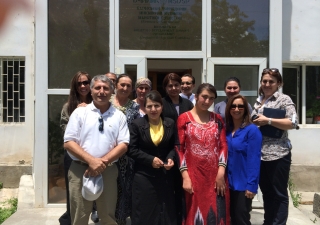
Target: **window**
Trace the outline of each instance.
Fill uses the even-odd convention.
[[[312,65],[285,65],[283,69],[283,78],[284,84],[283,89],[283,93],[289,95],[293,101],[296,105],[297,112],[299,116],[299,124],[320,124],[320,66]]]
[[[306,121],[306,123],[309,123],[320,124],[320,66],[306,66],[306,118],[311,118]]]
[[[85,71],[92,76],[109,72],[109,0],[90,1],[86,0],[69,1],[63,0],[57,0],[53,1],[48,1],[48,64],[49,68],[48,85],[49,89],[60,88],[69,88],[72,77],[78,71]]]
[[[269,8],[270,0],[265,0],[256,1],[254,0],[241,1],[233,0],[211,0],[211,12],[212,16],[211,21],[211,57],[268,57],[269,53]]]
[[[0,122],[25,122],[25,62],[24,58],[8,57],[6,58],[0,58],[0,114]]]

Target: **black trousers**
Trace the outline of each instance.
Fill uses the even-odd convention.
[[[264,225],[285,225],[288,217],[288,213],[289,199],[287,190],[288,184],[291,161],[291,151],[288,155],[280,159],[272,161],[261,161],[260,178],[259,184],[263,195],[264,207],[265,214],[264,215]]]
[[[232,224],[233,225],[251,225],[250,218],[250,212],[252,208],[252,199],[247,198],[245,195],[245,191],[236,191],[230,190],[230,213]]]
[[[66,196],[67,206],[67,210],[59,219],[60,225],[71,225],[70,209],[69,192],[69,187],[68,172],[70,167],[73,160],[72,159],[67,152],[66,150],[64,153],[64,173],[66,189]]]

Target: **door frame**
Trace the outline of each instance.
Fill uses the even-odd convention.
[[[237,65],[243,65],[258,66],[259,68],[259,73],[257,77],[257,83],[259,88],[259,86],[260,80],[263,69],[267,67],[267,58],[221,58],[213,57],[207,59],[207,68],[208,74],[213,75],[211,76],[206,78],[208,82],[214,84],[215,71],[214,70],[215,65],[228,65],[232,66]],[[255,197],[252,202],[252,207],[255,208],[263,208],[263,201],[262,194],[259,187],[257,195]],[[241,91],[242,94],[246,96],[258,96],[258,90],[254,90],[250,91]],[[218,96],[226,96],[224,91],[217,91]],[[213,111],[213,107],[214,105],[213,104],[210,108],[211,111]]]

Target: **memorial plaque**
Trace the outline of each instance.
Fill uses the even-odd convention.
[[[120,1],[119,36],[119,48],[125,50],[184,50],[188,51],[193,50],[201,51],[202,8],[202,1],[198,0],[130,0],[126,1]]]

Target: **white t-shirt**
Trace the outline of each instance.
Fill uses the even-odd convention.
[[[195,95],[193,92],[189,98],[187,95],[186,95],[182,93],[180,93],[180,96],[191,101],[193,104],[194,106],[196,104]]]
[[[74,110],[70,117],[65,133],[64,138],[64,142],[73,141],[75,142],[88,153],[94,157],[98,158],[104,156],[109,152],[115,147],[121,143],[129,143],[130,136],[125,115],[111,105],[109,109],[105,113],[101,114],[99,109],[96,108],[93,103],[91,103],[85,107],[80,107]],[[102,115],[104,123],[104,128],[102,132],[99,131],[99,124],[100,126],[99,118]],[[70,157],[74,160],[79,160],[69,152]]]

